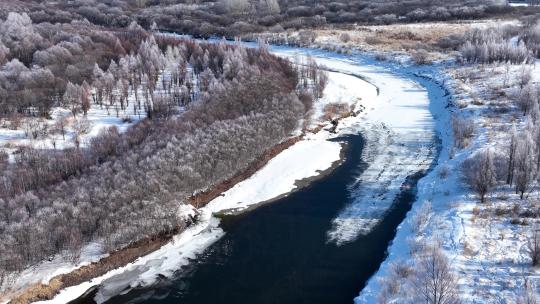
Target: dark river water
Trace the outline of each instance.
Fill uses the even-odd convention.
[[[423,173],[409,177],[394,205],[381,223],[368,235],[359,237],[356,241],[340,246],[328,242],[326,233],[331,227],[331,222],[341,209],[352,200],[347,187],[366,167],[361,158],[363,140],[360,135],[352,135],[339,140],[347,142],[344,162],[331,173],[286,197],[243,214],[224,217],[221,225],[227,234],[212,246],[199,258],[173,278],[163,279],[151,287],[135,289],[111,299],[106,303],[184,303],[197,304],[234,303],[239,304],[334,303],[351,303],[385,258],[388,245],[395,235],[395,229],[401,223],[415,198],[416,183]],[[91,294],[77,300],[76,303],[93,303]]]

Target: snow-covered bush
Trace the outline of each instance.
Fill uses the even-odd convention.
[[[532,63],[534,58],[531,52],[523,42],[516,45],[509,41],[490,41],[479,44],[475,44],[468,41],[460,48],[462,58],[465,62],[480,63],[510,62],[515,64]]]
[[[412,59],[414,63],[419,65],[430,64],[431,62],[429,58],[429,52],[423,49],[419,49],[419,50],[413,52],[411,56]]]
[[[350,34],[346,33],[341,33],[339,37],[340,41],[346,43],[350,41],[351,39],[351,38]]]
[[[432,204],[428,201],[423,204],[421,208],[417,210],[411,219],[411,229],[414,233],[418,234],[419,233],[424,229],[431,219],[433,215]]]
[[[539,95],[538,97],[539,89],[536,85],[530,84],[526,85],[520,90],[515,99],[518,106],[523,112],[524,116],[525,115],[529,114],[534,107],[534,105],[538,103]]]
[[[509,31],[504,28],[489,28],[484,30],[476,29],[468,32],[465,36],[465,43],[460,47],[461,59],[466,62],[477,63],[495,63],[508,62],[517,64],[532,63],[534,59],[533,53],[524,42],[520,41],[517,44],[509,39]]]
[[[456,116],[452,116],[452,127],[454,139],[454,145],[459,148],[464,148],[468,146],[471,139],[474,133],[474,121],[471,119],[464,118]]]

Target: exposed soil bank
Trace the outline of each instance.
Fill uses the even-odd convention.
[[[239,173],[231,178],[220,183],[203,192],[195,195],[189,198],[189,201],[194,207],[199,208],[203,207],[216,198],[239,183],[249,178],[268,163],[273,158],[280,153],[293,145],[303,139],[303,136],[295,136],[284,141],[271,148],[258,158],[244,171]]]

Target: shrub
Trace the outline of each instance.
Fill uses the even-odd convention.
[[[474,123],[472,119],[463,118],[456,116],[452,116],[452,127],[454,139],[454,145],[459,148],[463,148],[467,147],[474,133]]]

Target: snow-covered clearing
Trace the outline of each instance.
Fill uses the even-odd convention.
[[[119,132],[123,132],[141,118],[139,115],[133,114],[133,110],[124,110],[119,112],[118,117],[113,110],[109,111],[94,104],[88,112],[85,118],[81,114],[74,118],[70,111],[64,108],[58,107],[52,109],[50,119],[24,118],[21,126],[16,129],[8,127],[0,127],[0,151],[4,150],[12,157],[19,147],[30,147],[38,149],[63,149],[76,146],[76,141],[79,141],[79,146],[84,147],[89,143],[90,139],[99,134],[102,130],[114,126],[118,128]],[[32,121],[36,122],[41,125],[35,128],[43,128],[45,131],[34,139],[27,134],[29,128],[24,126]],[[65,120],[64,135],[58,126],[61,120]]]
[[[161,275],[170,277],[221,237],[225,233],[219,226],[219,220],[212,214],[224,212],[237,212],[259,203],[279,197],[292,191],[297,187],[297,181],[315,176],[328,169],[340,159],[341,145],[338,141],[329,140],[345,133],[333,134],[326,129],[314,134],[307,134],[304,139],[282,152],[270,161],[260,170],[248,179],[238,184],[199,210],[201,222],[176,236],[170,243],[153,253],[143,257],[124,267],[117,269],[83,284],[65,289],[55,299],[41,303],[65,303],[78,297],[92,286],[101,285],[95,300],[102,302],[114,295],[133,287],[150,285]],[[324,97],[316,103],[313,116],[318,117],[325,105],[329,103],[340,102],[355,106],[359,110],[373,107],[377,94],[377,87],[355,76],[330,73],[329,83],[324,93]],[[340,124],[342,130],[346,132],[362,121],[365,113],[343,119]],[[183,214],[187,214],[195,210],[179,210]]]
[[[93,137],[97,136],[102,130],[115,126],[119,132],[124,132],[131,126],[142,118],[142,115],[137,114],[130,108],[118,111],[118,113],[113,109],[101,108],[99,105],[93,104],[85,117],[80,114],[74,117],[68,109],[60,107],[56,107],[51,110],[51,119],[42,119],[33,117],[29,118],[22,118],[21,126],[14,128],[8,125],[0,126],[0,151],[6,151],[13,161],[14,154],[21,147],[30,147],[38,149],[64,149],[77,146],[77,140],[80,147],[85,147]],[[30,128],[36,130],[40,129],[39,135],[34,138],[28,134]],[[28,126],[33,123],[37,124],[32,127]]]
[[[51,109],[49,119],[34,117],[22,117],[16,122],[8,120],[0,120],[0,152],[6,152],[12,162],[18,150],[22,147],[31,147],[37,149],[56,149],[61,150],[78,146],[83,147],[89,146],[90,140],[98,135],[104,130],[114,126],[121,134],[146,116],[145,110],[141,108],[142,99],[145,94],[142,87],[138,87],[136,96],[134,88],[130,86],[125,106],[123,110],[119,104],[109,105],[105,102],[98,104],[92,102],[87,114],[78,113],[74,116],[68,108],[58,106]],[[155,95],[167,94],[162,82],[171,76],[165,70],[158,78]],[[121,93],[116,90],[112,93],[119,96]],[[198,84],[194,79],[195,90]],[[91,92],[96,94],[95,89]]]

